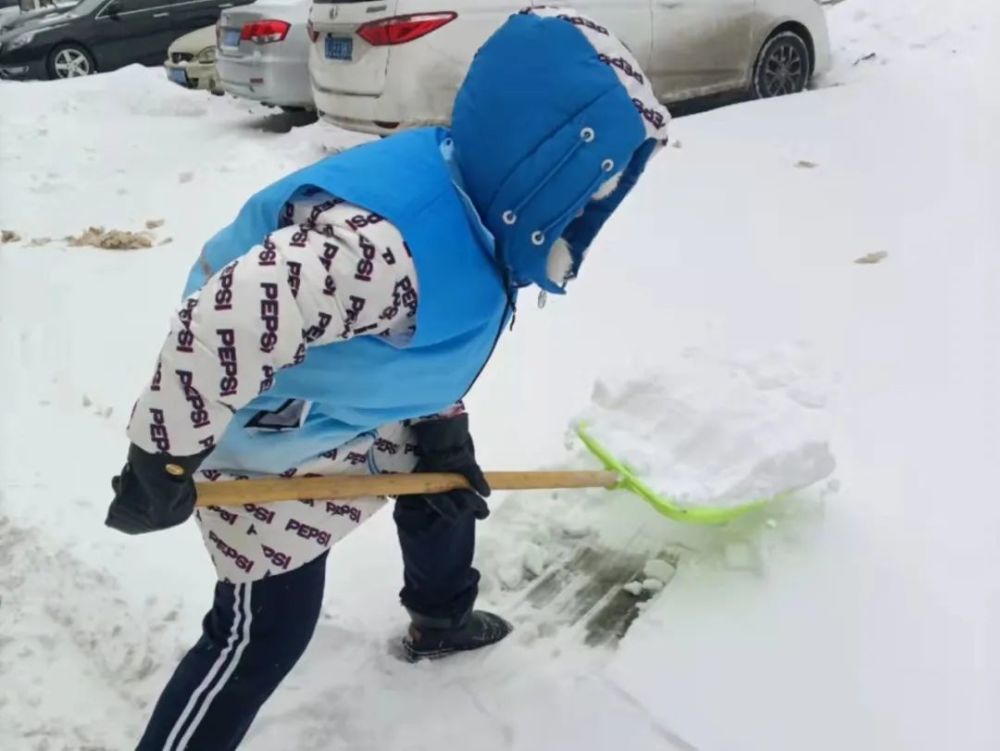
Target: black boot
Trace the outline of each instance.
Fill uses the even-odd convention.
[[[440,658],[456,652],[478,649],[499,642],[513,630],[513,625],[499,616],[489,612],[476,610],[459,619],[430,618],[411,611],[411,624],[408,634],[403,640],[403,647],[407,658],[412,662],[430,658]]]

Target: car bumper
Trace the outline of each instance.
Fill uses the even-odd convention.
[[[22,80],[45,79],[49,78],[45,57],[30,57],[13,54],[0,55],[0,79],[9,80]]]
[[[220,55],[216,63],[221,86],[227,92],[236,96],[276,106],[313,108],[313,99],[309,84],[307,67],[304,61],[300,60],[278,58],[274,59],[262,58],[255,59],[229,58]]]
[[[174,63],[169,61],[164,63],[165,74],[169,80],[187,88],[195,89],[220,90],[217,80],[215,65],[211,63],[199,63],[194,61],[188,62]]]
[[[814,50],[813,75],[821,75],[827,73],[832,67],[832,58],[828,28],[825,21],[813,29],[813,44]]]
[[[313,97],[318,115],[324,120],[345,129],[377,135],[388,135],[407,128],[436,125],[448,125],[451,109],[450,102],[442,102],[438,108],[442,115],[435,115],[425,110],[426,96],[419,103],[390,92],[377,96],[354,95],[331,91],[326,88],[313,77],[311,81]]]
[[[345,71],[342,66],[327,60],[320,45],[314,44],[310,50],[309,67],[313,98],[318,112],[323,119],[346,129],[381,135],[391,134],[406,128],[449,124],[456,94],[467,69],[452,56],[445,56],[433,47],[418,54],[402,55],[395,52],[384,84],[376,95],[343,91]]]

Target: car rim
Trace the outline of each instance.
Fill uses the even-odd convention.
[[[84,76],[89,75],[91,71],[89,59],[82,51],[75,49],[65,49],[58,52],[54,61],[54,68],[58,77],[65,78]]]
[[[803,89],[805,85],[806,71],[806,62],[799,46],[790,41],[784,41],[773,47],[768,56],[764,61],[762,87],[765,96],[774,96],[795,93]]]

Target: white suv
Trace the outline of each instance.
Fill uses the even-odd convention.
[[[322,117],[340,126],[375,133],[390,133],[404,127],[448,123],[455,95],[476,50],[508,17],[528,4],[525,0],[451,0],[447,4],[428,0],[314,0],[309,21],[310,48],[309,67],[314,100]],[[813,74],[825,71],[829,65],[829,43],[824,13],[817,0],[576,0],[572,7],[606,25],[629,47],[651,79],[656,95],[667,102],[731,90],[749,89],[756,96],[770,96],[803,90]]]

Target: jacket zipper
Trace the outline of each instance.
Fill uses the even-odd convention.
[[[514,318],[516,315],[516,307],[512,303],[509,295],[500,322],[498,329],[488,355],[460,399],[464,399],[482,374],[495,351],[506,324],[506,320],[508,312],[512,313],[511,324],[511,329],[513,326]]]

